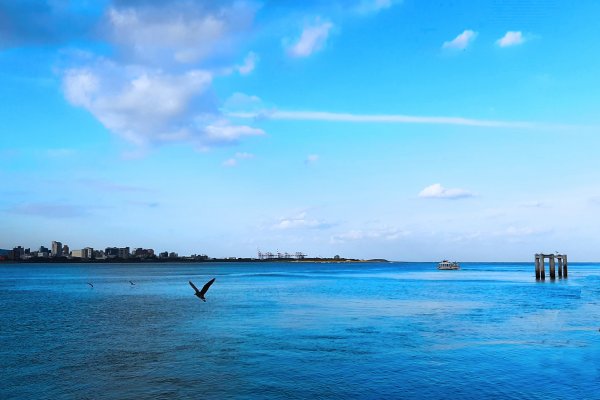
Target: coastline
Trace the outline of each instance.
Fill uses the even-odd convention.
[[[150,263],[154,264],[175,263],[253,263],[337,263],[370,263],[377,262],[388,263],[392,261],[384,259],[351,259],[341,258],[337,259],[331,258],[307,258],[302,260],[281,258],[267,259],[262,260],[254,258],[189,258],[126,258],[94,259],[68,258],[58,258],[35,258],[24,260],[0,260],[0,265],[5,264],[103,264],[133,264]]]

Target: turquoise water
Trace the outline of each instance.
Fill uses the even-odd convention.
[[[388,263],[354,264],[308,264],[276,263],[268,264],[0,265],[0,398],[97,399],[146,398],[315,398],[476,399],[501,398],[524,399],[600,399],[600,264],[570,264],[569,280],[535,282],[532,264],[463,264],[462,271],[437,271],[434,264]],[[188,279],[199,285],[216,276],[205,303],[194,297]]]

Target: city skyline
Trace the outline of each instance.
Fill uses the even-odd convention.
[[[117,259],[168,259],[223,260],[269,260],[280,259],[289,260],[320,259],[347,260],[339,255],[320,257],[322,256],[310,256],[300,251],[288,252],[277,249],[275,252],[258,250],[254,257],[238,257],[234,255],[218,258],[196,253],[183,255],[168,250],[158,252],[151,248],[124,246],[126,247],[112,246],[105,247],[104,250],[87,246],[80,249],[71,249],[68,244],[53,240],[49,247],[42,245],[37,248],[24,247],[20,245],[7,249],[0,248],[0,261],[25,261],[29,260],[40,261],[40,259],[59,258],[90,260],[94,259],[98,260]]]
[[[600,219],[599,145],[600,64],[598,2],[533,1],[503,2],[365,0],[302,3],[247,1],[220,2],[107,0],[96,2],[0,2],[0,15],[13,23],[0,25],[0,180],[0,248],[31,247],[57,236],[73,249],[104,248],[107,243],[144,243],[145,247],[190,254],[200,250],[215,257],[253,257],[258,249],[300,249],[308,254],[411,261],[454,260],[530,261],[536,252],[565,252],[572,261],[600,260],[594,241]]]

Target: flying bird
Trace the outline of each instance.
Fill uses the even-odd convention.
[[[131,281],[129,281],[132,286],[136,284],[130,280]]]
[[[94,287],[93,284],[88,282],[87,284],[92,288]]]
[[[198,289],[190,280],[189,283],[190,285],[195,291],[194,295],[201,299],[202,301],[206,302],[206,300],[204,296],[208,290],[215,280],[215,278],[214,278],[209,281],[203,286],[202,290],[198,290]]]

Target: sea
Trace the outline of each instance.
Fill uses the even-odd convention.
[[[536,282],[533,263],[463,263],[460,271],[437,271],[435,263],[262,263],[84,264],[0,264],[0,399],[13,399],[531,399],[600,399],[600,264],[569,263],[569,278]],[[194,296],[189,279],[199,287],[212,278],[217,278],[203,302]]]

